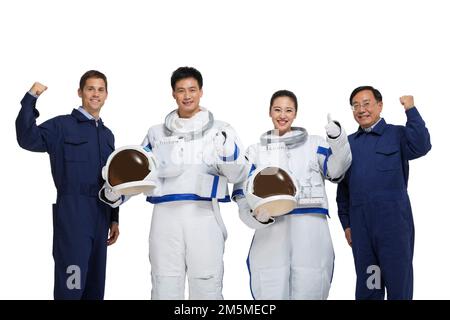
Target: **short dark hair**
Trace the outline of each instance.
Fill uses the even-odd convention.
[[[291,91],[287,90],[277,90],[272,96],[270,102],[270,108],[271,108],[275,99],[281,97],[287,97],[291,99],[294,103],[296,113],[297,112],[298,106],[297,98],[295,94]]]
[[[175,90],[175,86],[177,81],[184,79],[189,78],[193,78],[198,81],[199,89],[202,89],[203,83],[203,79],[201,73],[196,69],[192,67],[179,67],[179,68],[175,70],[172,74],[171,79],[171,86],[173,90]]]
[[[99,78],[104,80],[106,92],[108,91],[107,84],[107,80],[106,76],[102,73],[96,70],[90,70],[86,72],[85,72],[80,79],[79,85],[79,89],[82,90],[83,90],[87,80],[91,78]]]
[[[372,92],[377,102],[382,102],[382,96],[379,90],[378,90],[371,86],[360,86],[353,90],[353,91],[350,96],[349,103],[350,101],[350,105],[352,105],[352,101],[355,95],[361,91],[366,90],[368,90]]]

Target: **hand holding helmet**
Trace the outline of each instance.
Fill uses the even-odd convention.
[[[266,208],[262,207],[261,208],[257,208],[253,211],[253,215],[259,222],[263,223],[267,223],[269,220],[273,218],[271,215],[271,214]]]

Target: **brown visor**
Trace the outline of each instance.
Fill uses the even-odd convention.
[[[123,183],[131,182],[136,181],[142,181],[150,173],[149,166],[149,162],[147,157],[139,151],[130,149],[118,152],[111,161],[109,165],[108,172],[108,176],[109,184],[114,187]]]
[[[271,196],[282,195],[288,195],[295,196],[296,190],[295,186],[292,180],[288,174],[284,170],[277,167],[267,167],[259,172],[255,177],[253,181],[253,188],[254,190],[253,194],[261,198],[266,198]]]

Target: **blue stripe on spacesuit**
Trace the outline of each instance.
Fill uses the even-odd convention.
[[[244,194],[243,189],[237,189],[233,191],[232,194],[231,198],[233,199],[237,196],[244,196]]]
[[[212,198],[205,197],[201,197],[195,194],[168,194],[170,195],[166,195],[157,197],[151,196],[152,197],[147,197],[147,201],[153,204],[157,204],[166,202],[181,201],[212,201]],[[231,202],[230,196],[228,195],[221,199],[218,199],[218,202]]]
[[[253,293],[251,281],[252,281],[252,278],[250,266],[250,252],[253,244],[254,238],[254,236],[253,236],[246,261],[247,266],[249,274],[250,284],[250,288],[251,294],[254,300],[256,300]]]
[[[256,167],[253,163],[249,172],[248,177],[250,177],[250,176],[256,168]]]
[[[323,168],[324,176],[328,175],[327,174],[327,164],[329,156],[333,153],[332,152],[331,148],[327,148],[319,146],[316,153],[321,154],[325,156],[324,166]]]
[[[311,213],[324,214],[328,215],[328,209],[317,207],[313,208],[297,208],[288,213],[289,214],[306,214]]]
[[[330,283],[331,285],[334,276],[335,260],[335,254],[333,251],[333,266],[331,276]]]
[[[232,156],[224,157],[222,157],[222,161],[226,161],[224,162],[230,161],[234,161],[238,158],[239,154],[240,151],[238,147],[235,142],[235,147],[234,152]]]
[[[219,180],[219,176],[214,176],[213,185],[211,194],[211,198],[216,198],[218,185]]]
[[[148,152],[152,151],[152,147],[150,143],[148,145],[144,147],[144,150]]]

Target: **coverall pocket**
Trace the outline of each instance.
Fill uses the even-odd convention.
[[[82,162],[88,160],[87,145],[88,140],[84,137],[76,136],[66,136],[64,139],[64,157],[65,161],[74,162]]]
[[[376,166],[378,170],[383,171],[387,171],[396,170],[401,167],[401,160],[399,146],[395,145],[388,145],[384,146],[380,146],[376,148]]]

